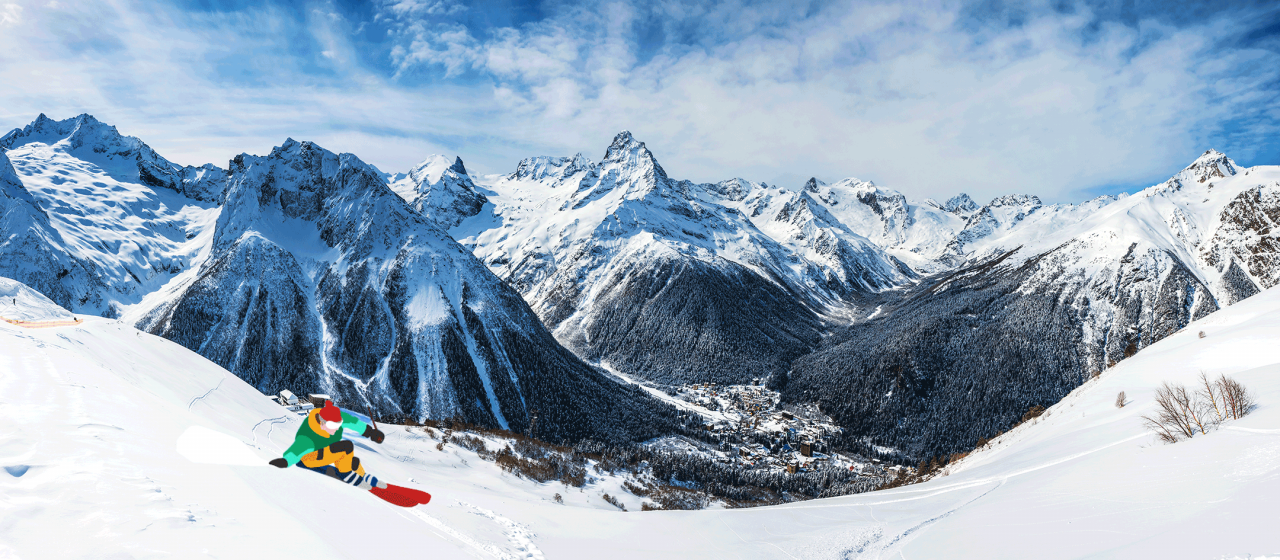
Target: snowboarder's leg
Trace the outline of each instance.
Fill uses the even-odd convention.
[[[299,462],[299,466],[328,475],[363,489],[382,488],[386,486],[386,482],[380,482],[376,477],[366,474],[360,462],[359,458],[354,455],[354,446],[348,441],[344,440],[303,456]]]

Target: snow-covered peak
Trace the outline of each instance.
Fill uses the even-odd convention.
[[[706,190],[710,191],[728,201],[741,201],[745,199],[753,192],[761,188],[768,188],[767,184],[759,183],[759,184],[740,178],[735,178],[717,183],[705,185]]]
[[[633,169],[641,171],[647,171],[651,169],[662,179],[666,179],[667,175],[643,142],[636,140],[629,131],[622,131],[616,136],[606,152],[601,164],[603,166],[615,166],[625,169]]]
[[[105,124],[88,114],[58,121],[41,114],[32,123],[21,129],[15,129],[0,138],[0,150],[11,150],[27,146],[39,147],[65,153],[79,160],[93,164],[117,180],[170,189],[195,199],[207,202],[221,202],[225,192],[226,172],[210,163],[199,167],[176,165],[161,156],[138,138],[121,134],[115,126]]]
[[[819,180],[812,176],[803,186],[803,190],[807,192],[817,194],[820,190],[820,189],[828,185],[824,182]]]
[[[568,177],[590,168],[593,164],[584,154],[579,153],[572,157],[563,157],[541,156],[526,158],[519,163],[515,172],[508,176],[508,180],[521,180],[542,181],[549,178],[554,178],[556,183]]]
[[[1016,194],[1014,195],[1006,195],[994,198],[988,205],[990,207],[1004,207],[1008,206],[1025,207],[1037,207],[1042,206],[1041,200],[1037,197],[1033,195]]]
[[[427,157],[408,172],[407,176],[417,183],[437,183],[445,173],[450,172],[456,175],[467,175],[466,169],[460,157],[456,157],[451,161],[447,156],[434,154]]]
[[[965,193],[961,193],[949,199],[941,207],[946,211],[958,214],[967,214],[978,210],[979,206]]]
[[[478,192],[460,157],[451,158],[441,155],[431,155],[407,173],[389,176],[391,189],[412,205],[415,209],[435,220],[444,229],[455,226],[463,219],[476,214],[487,200],[484,195]]]
[[[124,136],[114,126],[106,125],[87,113],[76,117],[59,121],[54,120],[41,113],[32,123],[21,129],[15,129],[0,138],[0,149],[12,149],[33,142],[39,142],[52,145],[64,140],[68,141],[71,148],[76,149],[87,147],[96,153],[109,155],[131,153],[145,146],[139,139],[131,136]]]
[[[1173,177],[1184,184],[1193,183],[1205,183],[1217,179],[1233,176],[1239,171],[1235,163],[1223,153],[1210,149],[1205,152],[1186,168]]]

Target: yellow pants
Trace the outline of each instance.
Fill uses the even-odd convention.
[[[356,473],[360,476],[364,476],[365,472],[363,468],[356,459],[354,453],[348,452],[333,452],[325,448],[304,455],[301,459],[302,464],[309,468],[317,468],[333,464],[342,474],[351,473],[353,461],[356,463]]]

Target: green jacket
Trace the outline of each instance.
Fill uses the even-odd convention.
[[[346,412],[342,413],[342,426],[331,435],[324,431],[320,424],[319,416],[320,410],[316,409],[309,413],[307,421],[298,429],[293,444],[285,451],[283,455],[289,465],[294,465],[305,455],[341,440],[345,430],[350,429],[359,434],[363,434],[367,426],[365,422]]]

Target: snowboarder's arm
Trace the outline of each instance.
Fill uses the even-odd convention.
[[[357,417],[347,412],[342,412],[343,422],[343,428],[362,435],[368,425]]]
[[[315,450],[314,443],[307,438],[299,437],[294,442],[284,453],[283,456],[289,466],[295,464],[300,460],[302,456]]]
[[[384,440],[385,434],[380,430],[376,429],[352,415],[344,413],[344,428],[360,434],[365,437],[379,444]]]

